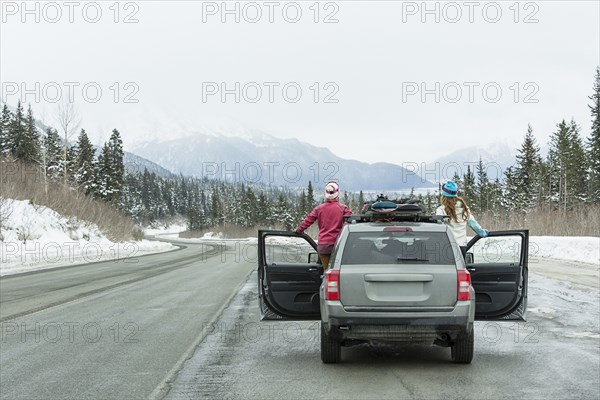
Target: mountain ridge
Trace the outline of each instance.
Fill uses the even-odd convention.
[[[281,139],[259,131],[250,131],[242,136],[231,136],[213,132],[209,134],[197,132],[181,137],[155,142],[143,142],[132,146],[131,152],[150,160],[177,174],[251,183],[262,183],[293,186],[306,186],[309,180],[316,184],[324,183],[328,180],[336,180],[340,182],[343,190],[394,190],[435,187],[434,184],[422,178],[415,173],[396,164],[381,162],[371,164],[354,160],[344,159],[335,155],[330,149],[309,144],[295,138]]]

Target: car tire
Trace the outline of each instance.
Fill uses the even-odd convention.
[[[457,338],[455,342],[451,347],[451,356],[454,363],[468,364],[472,361],[474,354],[474,332],[472,328],[465,334],[460,334]]]
[[[323,323],[321,323],[321,359],[323,363],[336,363],[340,362],[341,358],[341,342],[331,337],[326,333]]]

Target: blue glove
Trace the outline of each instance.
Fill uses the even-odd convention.
[[[483,237],[487,237],[489,233],[489,231],[483,228],[478,224],[476,220],[472,219],[469,219],[467,223],[471,229],[480,236]]]

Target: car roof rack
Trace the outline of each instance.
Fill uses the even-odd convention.
[[[418,204],[405,204],[392,200],[384,199],[378,199],[377,201],[365,203],[362,209],[362,214],[345,216],[346,222],[351,223],[380,222],[416,222],[441,223],[448,217],[440,215],[431,215],[425,214],[425,210]]]
[[[388,213],[384,214],[363,214],[344,216],[345,222],[353,224],[357,223],[378,222],[414,222],[437,223],[442,223],[447,216],[437,215],[392,215]]]

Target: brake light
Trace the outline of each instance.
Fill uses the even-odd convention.
[[[471,280],[470,273],[465,270],[457,270],[458,280],[458,285],[457,300],[471,300]]]
[[[325,276],[325,300],[340,300],[340,287],[339,283],[340,279],[339,274],[339,268],[334,270],[330,270],[326,271]]]

